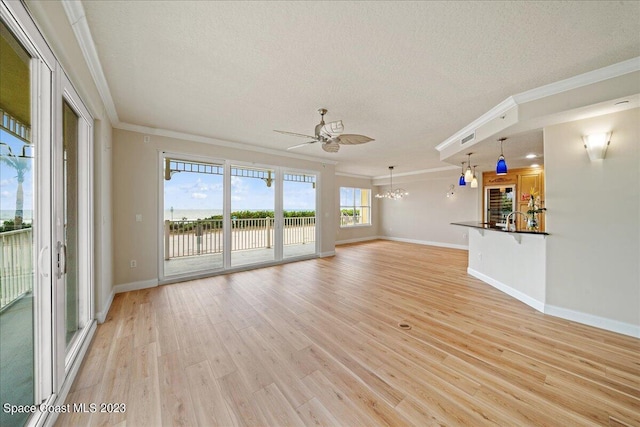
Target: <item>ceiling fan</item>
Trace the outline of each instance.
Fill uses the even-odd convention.
[[[341,145],[355,145],[369,142],[375,140],[364,135],[350,134],[342,134],[344,128],[341,120],[325,123],[324,116],[329,110],[321,108],[318,111],[321,116],[321,120],[319,124],[315,126],[315,136],[277,130],[274,132],[305,138],[310,138],[311,140],[304,143],[292,146],[287,148],[289,150],[299,148],[309,144],[321,142],[324,151],[334,153],[339,151]]]

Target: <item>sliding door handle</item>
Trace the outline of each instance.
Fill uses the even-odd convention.
[[[45,246],[40,249],[38,257],[38,267],[41,277],[45,278],[49,277],[49,273],[44,267],[43,263],[44,259],[44,256],[45,252],[50,248],[47,246]]]
[[[66,245],[59,241],[57,243],[57,279],[61,279],[63,275],[67,274],[67,249]]]

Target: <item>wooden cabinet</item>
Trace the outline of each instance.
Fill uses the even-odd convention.
[[[508,188],[515,185],[515,210],[525,213],[529,210],[528,206],[532,191],[540,197],[541,207],[544,207],[544,172],[542,168],[521,168],[517,169],[510,169],[508,174],[498,176],[492,171],[483,173],[483,206],[487,207],[487,189],[496,188]],[[521,215],[517,215],[517,230],[526,229],[526,224],[525,220]],[[545,215],[540,213],[537,217],[540,231],[545,231]],[[483,222],[488,222],[492,220],[489,213],[486,208],[483,214]]]
[[[541,207],[544,207],[544,187],[543,170],[540,168],[528,168],[526,169],[519,169],[517,174],[518,178],[516,192],[517,190],[517,210],[526,213],[529,209],[529,203],[532,193],[539,197]],[[540,231],[544,231],[545,214],[538,214],[536,217],[538,221]],[[520,215],[517,223],[518,229],[526,227],[523,219]]]

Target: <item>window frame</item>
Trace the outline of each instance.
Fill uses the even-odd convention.
[[[339,216],[338,220],[340,228],[347,228],[370,227],[372,226],[372,190],[369,188],[343,186],[339,186]],[[360,223],[344,224],[342,212],[343,209],[353,209],[354,213],[358,209],[362,210],[364,208],[368,209],[368,222],[364,223]],[[351,205],[342,205],[342,193],[343,189],[348,189],[353,190],[353,200]],[[357,190],[366,191],[368,196],[366,205],[362,204],[358,205],[356,199]],[[362,214],[358,216],[362,218],[367,216]],[[355,218],[355,215],[350,217],[351,218]]]

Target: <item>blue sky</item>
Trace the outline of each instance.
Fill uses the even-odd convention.
[[[219,175],[180,172],[174,174],[169,181],[164,181],[165,196],[164,207],[166,211],[171,208],[178,209],[192,209],[202,210],[206,209],[219,210],[223,209],[223,177]],[[263,179],[232,176],[231,210],[273,210],[275,201],[275,184],[268,188]],[[315,190],[311,183],[284,182],[284,210],[315,210]]]

